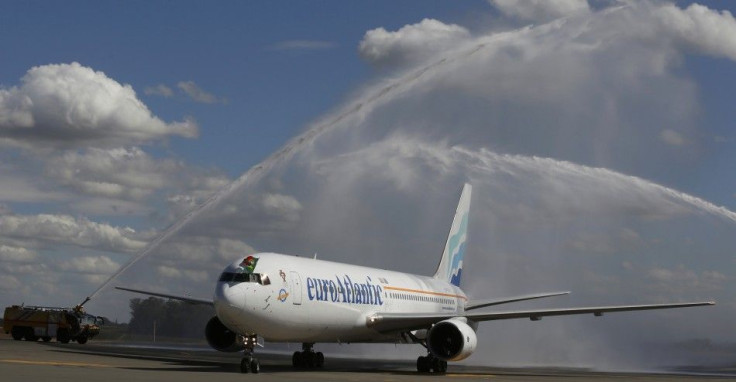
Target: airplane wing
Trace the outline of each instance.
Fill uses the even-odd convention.
[[[711,301],[708,302],[679,303],[673,304],[659,304],[637,305],[608,306],[558,309],[517,311],[485,313],[470,313],[464,315],[469,319],[475,321],[483,321],[522,318],[528,318],[535,322],[546,316],[552,316],[586,314],[593,314],[598,317],[605,313],[631,311],[666,309],[716,305]]]
[[[177,295],[160,293],[129,288],[117,286],[114,288],[116,289],[148,295],[178,300],[186,302],[192,304],[207,305],[214,306],[212,299],[203,299],[186,296]]]
[[[484,307],[503,304],[522,301],[544,298],[550,297],[570,294],[569,290],[564,292],[555,292],[539,294],[535,294],[512,297],[507,298],[500,300],[477,300],[469,301],[465,306],[465,311],[467,311]]]
[[[702,302],[667,304],[631,305],[555,309],[498,312],[476,312],[455,314],[451,313],[429,313],[423,314],[401,313],[376,313],[367,318],[367,326],[383,333],[424,329],[437,322],[456,317],[464,317],[473,321],[482,321],[525,318],[537,321],[546,316],[552,316],[586,314],[593,314],[600,317],[605,313],[647,310],[679,308],[715,305],[715,302],[708,302]]]

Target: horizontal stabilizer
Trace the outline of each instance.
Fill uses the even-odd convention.
[[[553,292],[547,293],[526,295],[513,297],[509,297],[504,299],[498,300],[479,300],[469,301],[465,306],[465,311],[491,306],[530,300],[558,296],[571,294],[568,290],[563,292]]]
[[[213,301],[210,299],[204,299],[194,298],[189,296],[185,296],[153,292],[135,289],[117,286],[114,288],[116,289],[158,297],[168,298],[185,302],[192,304],[208,305],[213,306]]]

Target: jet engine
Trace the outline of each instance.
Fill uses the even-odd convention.
[[[427,344],[429,352],[436,357],[446,361],[457,361],[462,360],[470,356],[476,348],[477,344],[477,337],[475,332],[467,323],[460,319],[450,319],[440,322],[434,325],[427,334]]]
[[[217,316],[213,316],[208,322],[205,329],[205,336],[209,345],[216,350],[224,352],[237,352],[243,350],[244,348],[243,342],[241,336],[226,327]]]

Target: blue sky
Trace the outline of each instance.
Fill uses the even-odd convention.
[[[12,85],[32,66],[75,61],[103,72],[122,83],[130,84],[155,113],[165,120],[179,119],[184,115],[192,115],[204,127],[198,141],[173,141],[176,153],[190,161],[224,168],[234,177],[268,154],[301,129],[309,121],[339,103],[348,94],[375,74],[357,55],[357,44],[366,30],[380,26],[399,27],[409,21],[428,17],[470,18],[473,8],[490,11],[483,2],[451,4],[442,1],[396,4],[376,2],[351,4],[336,2],[259,3],[223,2],[215,5],[198,2],[119,2],[97,3],[81,1],[64,4],[41,2],[3,4],[3,51],[14,59],[5,61],[2,68],[5,87]],[[199,105],[181,96],[173,100],[146,96],[143,91],[146,87],[164,83],[173,88],[181,80],[190,80],[220,98],[228,100],[227,104]],[[300,41],[323,43],[312,47],[288,43]]]
[[[516,355],[530,362],[604,362],[581,350],[565,361],[554,358],[556,344],[594,346],[586,336],[595,333],[628,349],[641,349],[640,339],[687,338],[677,324],[710,322],[689,333],[690,337],[736,340],[724,334],[736,309],[733,297],[736,193],[733,91],[736,87],[736,6],[729,2],[599,1],[491,1],[311,2],[3,2],[0,11],[0,303],[73,304],[82,299],[167,228],[234,180],[237,186],[120,278],[120,284],[207,297],[216,274],[233,259],[256,250],[323,256],[327,259],[432,274],[463,181],[475,185],[468,258],[476,265],[465,273],[470,294],[520,294],[559,289],[576,291],[564,304],[642,303],[715,298],[720,301],[715,322],[705,313],[667,315],[671,326],[649,330],[659,315],[604,323],[602,328],[575,319],[533,331],[513,323],[504,335],[528,339]],[[107,290],[88,306],[98,314],[127,319],[127,294]],[[237,178],[300,134],[321,133],[291,142],[289,153],[268,163],[273,166],[241,183]],[[552,344],[530,356],[528,351],[539,337]],[[53,291],[60,294],[50,303],[45,297]],[[628,326],[628,337],[614,334]],[[486,353],[503,361],[504,354]]]
[[[214,5],[195,2],[110,2],[96,3],[82,1],[62,4],[43,2],[10,2],[2,5],[3,51],[6,57],[1,68],[4,87],[13,86],[30,67],[47,64],[77,62],[102,72],[121,83],[130,84],[154,114],[168,121],[191,115],[201,126],[199,140],[174,139],[169,142],[175,154],[190,162],[220,168],[234,177],[266,156],[316,117],[333,108],[362,85],[387,72],[374,70],[356,54],[357,45],[367,30],[379,27],[394,31],[404,25],[432,18],[478,30],[493,27],[483,23],[499,13],[485,1],[450,3],[444,1],[344,3],[337,2],[257,3],[225,2]],[[728,105],[728,95],[736,78],[730,60],[687,56],[686,69],[706,91],[702,91],[703,123],[727,140],[731,137],[730,122],[736,113]],[[719,184],[689,185],[672,183],[724,206],[734,206],[734,181],[727,175],[732,168],[721,168],[729,159],[717,156],[708,171],[720,171]],[[179,94],[169,99],[146,95],[144,89],[161,83],[173,88],[179,81],[193,81],[204,90],[227,102],[213,104],[199,104]],[[718,9],[729,9],[734,6],[726,2],[700,2]],[[299,46],[293,42],[318,42]]]

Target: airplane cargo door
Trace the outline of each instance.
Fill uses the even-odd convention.
[[[301,279],[299,274],[294,271],[290,271],[290,292],[292,299],[293,305],[301,305],[302,301],[302,294]]]

